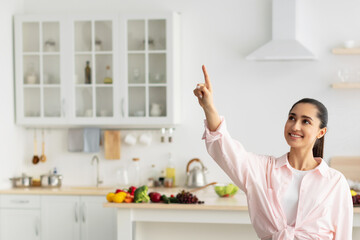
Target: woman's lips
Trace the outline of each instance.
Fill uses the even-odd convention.
[[[304,137],[298,134],[290,133],[289,132],[289,136],[293,139],[299,139]]]

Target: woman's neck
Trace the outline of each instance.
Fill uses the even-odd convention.
[[[315,168],[320,164],[314,159],[312,151],[307,150],[297,149],[291,148],[289,153],[288,154],[288,160],[290,165],[294,168],[298,170],[305,171],[310,170]]]

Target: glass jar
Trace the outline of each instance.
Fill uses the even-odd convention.
[[[131,163],[129,166],[129,173],[130,179],[129,184],[135,186],[135,187],[139,187],[141,184],[141,179],[140,166],[140,162],[139,164],[140,159],[138,158],[133,158]]]

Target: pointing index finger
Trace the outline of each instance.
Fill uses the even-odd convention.
[[[202,68],[204,75],[205,81],[205,85],[211,92],[212,86],[211,88],[211,84],[206,68],[204,64],[202,67]]]

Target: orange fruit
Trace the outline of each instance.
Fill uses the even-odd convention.
[[[116,193],[113,198],[113,202],[118,203],[122,203],[126,197],[126,193],[124,192],[118,192],[120,193]]]
[[[109,202],[113,202],[113,199],[115,195],[115,193],[111,192],[109,192],[106,196],[107,201]]]

